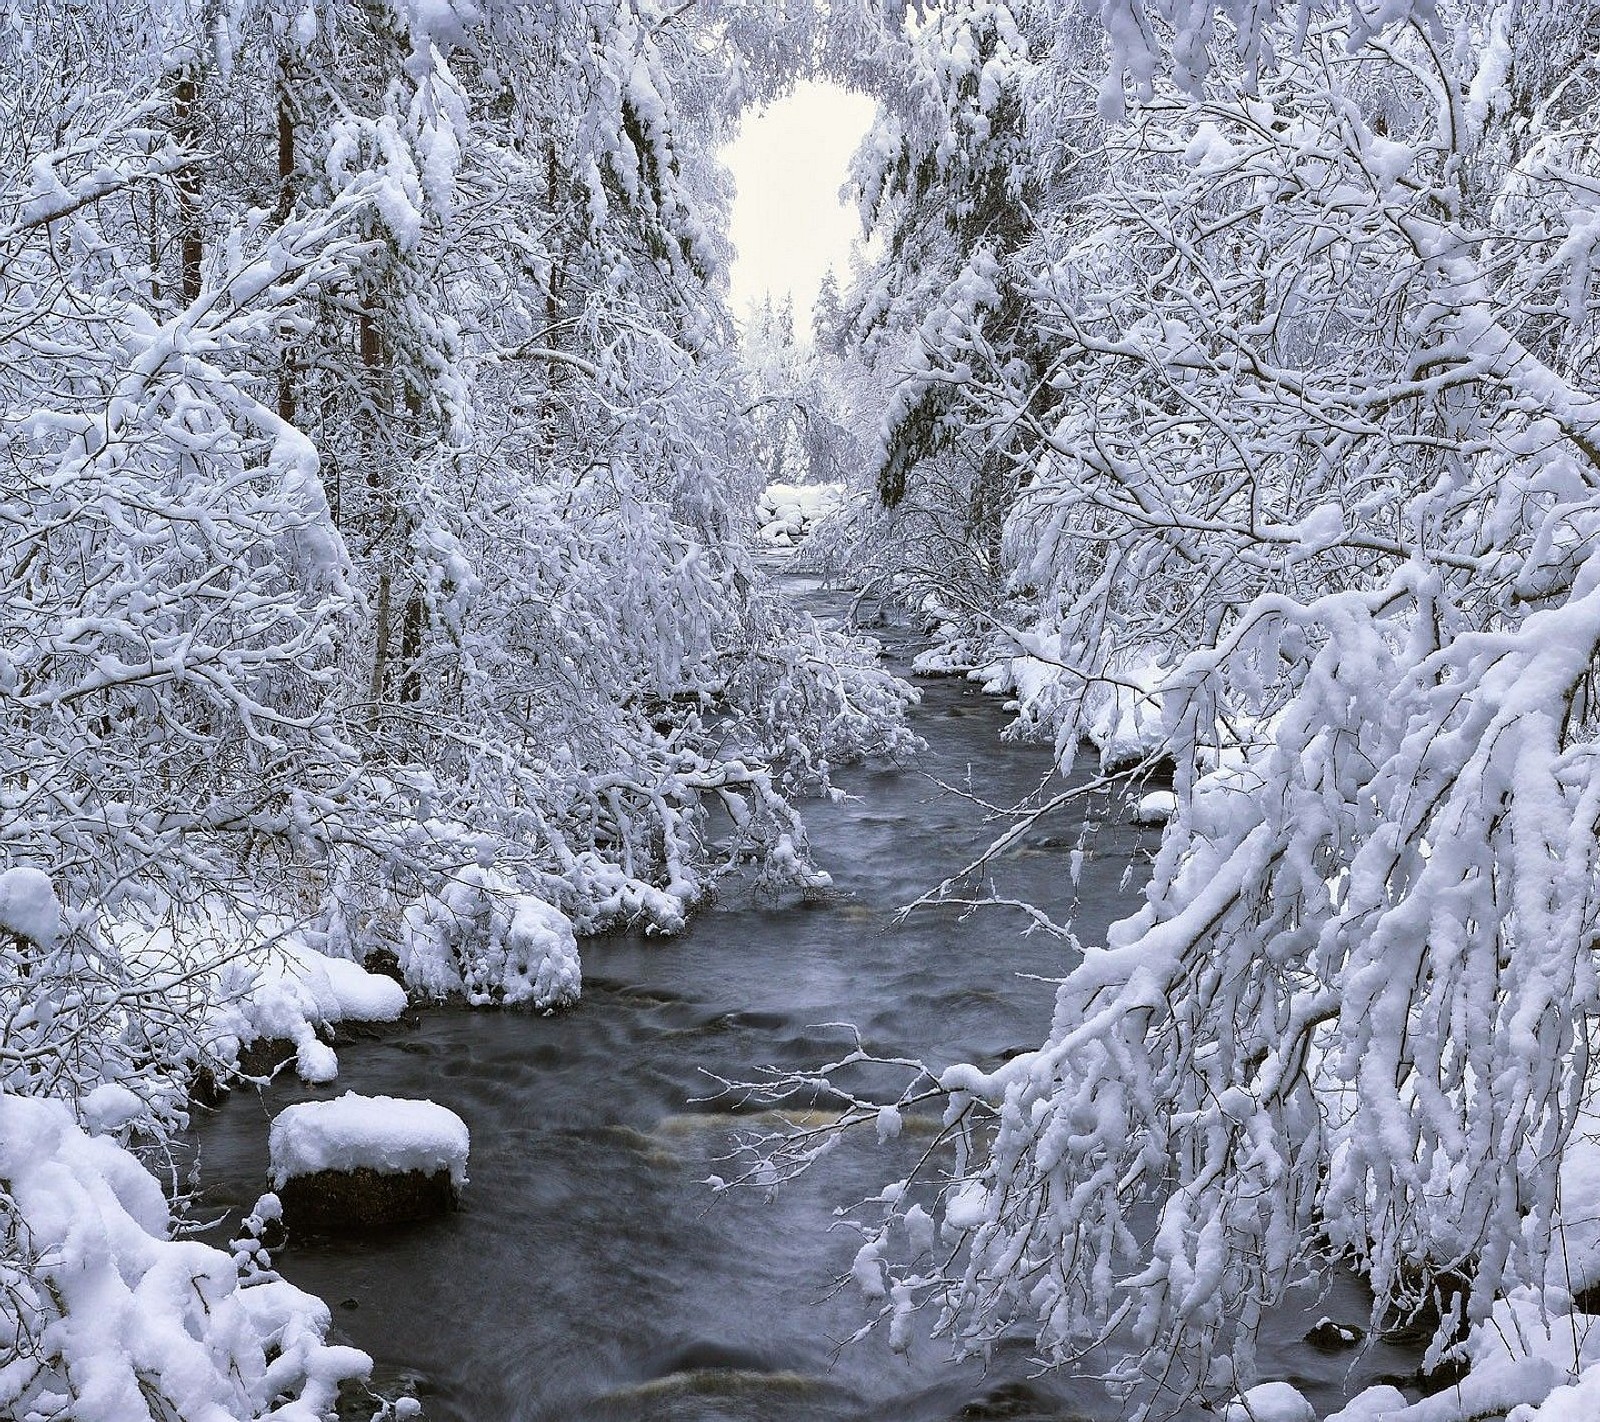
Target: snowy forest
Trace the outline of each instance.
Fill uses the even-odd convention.
[[[721,896],[754,895],[798,923],[835,891],[818,825],[865,776],[919,764],[919,685],[966,685],[1055,773],[1027,798],[969,776],[985,829],[894,907],[979,928],[970,971],[1006,998],[1012,937],[1043,944],[1052,1009],[1025,1049],[958,1058],[872,1039],[763,1071],[759,1045],[727,1069],[750,1105],[815,1102],[695,1185],[698,1210],[799,1188],[860,1141],[869,1151],[841,1276],[861,1338],[988,1363],[1021,1342],[1036,1372],[1094,1374],[1119,1418],[1211,1409],[1228,1422],[1590,1422],[1600,1397],[1600,1102],[1590,1098],[1589,1018],[1600,1011],[1600,365],[1600,2],[1557,0],[14,0],[0,8],[0,1418],[207,1422],[417,1416],[293,1274],[279,1215],[301,1173],[435,1171],[464,1186],[468,1122],[431,1103],[330,1096],[348,1024],[384,1024],[448,1001],[561,1038],[588,1008],[586,971],[625,941],[684,955]],[[718,156],[747,114],[818,78],[878,106],[844,182],[862,238],[810,312],[730,310],[732,175]],[[1339,1273],[1364,1289],[1359,1333],[1412,1332],[1416,1377],[1350,1384],[1336,1405],[1310,1401],[1257,1353],[1284,1301]],[[184,1149],[197,1118],[280,1075],[303,1091],[272,1123],[273,1187],[209,1244]],[[1109,928],[1079,921],[1093,829],[1024,902],[996,887],[1019,845],[1127,786],[1152,830]],[[913,665],[891,666],[876,633],[898,617],[922,639]],[[830,617],[790,595],[791,568],[848,595]]]

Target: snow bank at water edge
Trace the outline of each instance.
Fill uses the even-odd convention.
[[[0,1415],[24,1420],[69,1416],[79,1422],[121,1422],[157,1415],[181,1422],[270,1419],[274,1422],[318,1422],[333,1410],[341,1383],[367,1378],[372,1364],[366,1353],[326,1343],[331,1314],[324,1303],[273,1276],[245,1283],[230,1255],[198,1242],[171,1239],[172,1220],[159,1183],[129,1151],[108,1138],[91,1136],[78,1126],[64,1102],[0,1095],[0,1339]]]
[[[335,1050],[319,1037],[319,1030],[341,1022],[393,1022],[401,1016],[407,1004],[406,990],[392,979],[371,972],[351,961],[322,954],[292,937],[280,946],[225,964],[220,974],[219,1001],[209,1025],[208,1045],[218,1061],[237,1064],[241,1048],[262,1039],[284,1039],[294,1044],[297,1074],[308,1083],[324,1084],[336,1078],[338,1066]]]
[[[465,1184],[470,1142],[469,1130],[458,1114],[427,1100],[363,1096],[349,1091],[335,1100],[303,1103],[286,1108],[273,1121],[269,1135],[270,1174],[273,1190],[281,1190],[289,1180],[330,1170],[345,1171],[366,1168],[384,1174],[449,1172],[451,1183],[458,1190]]]
[[[575,1003],[581,995],[581,964],[573,927],[564,914],[539,898],[519,892],[515,884],[483,864],[458,869],[437,893],[428,893],[406,910],[399,957],[405,980],[417,990],[437,998],[460,992],[471,1005],[530,1006],[546,1012]]]
[[[1511,1288],[1495,1304],[1490,1318],[1473,1327],[1462,1349],[1467,1375],[1449,1390],[1411,1404],[1391,1388],[1371,1388],[1356,1396],[1327,1422],[1471,1422],[1478,1418],[1504,1415],[1508,1422],[1593,1422],[1600,1414],[1600,1317],[1591,1312],[1600,1280],[1600,1111],[1591,1104],[1580,1113],[1579,1129],[1565,1151],[1560,1173],[1560,1217],[1553,1228],[1559,1244],[1552,1252],[1542,1296],[1526,1286]]]
[[[964,675],[981,684],[986,694],[1009,697],[1006,708],[1017,716],[1019,727],[1029,732],[1055,735],[1062,766],[1068,769],[1081,741],[1097,749],[1105,773],[1128,768],[1160,752],[1165,742],[1161,689],[1164,673],[1152,654],[1130,655],[1116,665],[1096,670],[1088,679],[1063,650],[1059,634],[1011,630],[1003,636],[972,632],[963,618],[929,599],[924,602],[921,612],[937,624],[931,645],[915,657],[912,670],[921,675]]]
[[[1068,766],[1081,738],[1098,750],[1103,771],[1109,772],[1134,765],[1160,750],[1165,740],[1161,693],[1163,672],[1151,656],[1129,656],[1123,664],[1099,670],[1088,684],[1063,651],[1059,635],[1031,633],[1018,638],[1026,644],[1020,652],[991,660],[971,673],[987,693],[1012,697],[1009,706],[1023,725],[1057,733],[1059,755]]]
[[[844,485],[835,483],[808,485],[775,483],[768,486],[757,499],[756,520],[761,541],[773,547],[789,547],[805,539],[818,523],[842,507],[844,500]]]

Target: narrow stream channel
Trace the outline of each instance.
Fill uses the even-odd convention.
[[[1050,769],[1050,748],[1002,741],[1003,707],[964,681],[924,680],[915,725],[930,747],[917,767],[847,773],[848,803],[807,808],[813,848],[837,886],[829,899],[775,904],[730,899],[708,911],[676,942],[623,936],[584,943],[584,998],[576,1010],[553,1017],[440,1008],[369,1040],[339,1040],[341,1074],[333,1090],[434,1098],[458,1112],[472,1129],[471,1178],[461,1211],[436,1223],[369,1238],[289,1246],[276,1259],[284,1275],[332,1304],[337,1335],[374,1355],[379,1385],[413,1387],[433,1422],[521,1422],[534,1419],[760,1419],[1113,1419],[1123,1411],[1092,1379],[1035,1374],[1022,1344],[982,1366],[950,1363],[942,1343],[923,1341],[902,1359],[878,1336],[837,1351],[864,1318],[856,1293],[832,1288],[857,1248],[853,1234],[829,1228],[834,1212],[904,1173],[891,1149],[846,1148],[770,1202],[753,1191],[715,1197],[702,1181],[720,1169],[733,1121],[709,1096],[713,1077],[749,1078],[763,1062],[799,1067],[824,1061],[845,1039],[817,1023],[853,1021],[873,1049],[938,1062],[993,1059],[1039,1043],[1047,1026],[1063,949],[1010,911],[926,912],[894,926],[894,910],[934,884],[995,832],[978,805],[937,785],[968,783],[996,804],[1021,801]],[[1262,1346],[1263,1376],[1294,1380],[1323,1414],[1365,1380],[1415,1370],[1416,1355],[1380,1345],[1360,1357],[1323,1355],[1299,1340],[1321,1313],[1363,1322],[1366,1304],[1349,1282],[1276,1320]],[[240,1091],[197,1129],[208,1210],[248,1205],[265,1186],[267,1120],[290,1102],[329,1094],[283,1079],[262,1096]],[[1154,833],[1129,826],[1121,806],[1103,804],[1080,878],[1080,934],[1091,938],[1129,907]],[[1067,858],[1083,822],[1079,811],[1040,830],[1002,866],[1001,890],[1058,909],[1072,897]],[[915,647],[908,629],[891,629],[891,664],[903,672]],[[791,578],[809,606],[830,613],[844,602]]]

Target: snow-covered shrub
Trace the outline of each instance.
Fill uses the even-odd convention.
[[[112,1091],[132,1104],[117,1122],[160,1134],[186,1122],[194,1079],[202,1073],[224,1082],[237,1066],[242,1046],[273,1037],[293,1043],[300,1075],[308,1081],[329,1082],[338,1072],[334,1051],[317,1034],[342,1021],[392,1021],[403,1012],[407,999],[401,986],[350,961],[321,954],[262,914],[248,921],[228,913],[172,912],[152,921],[129,914],[103,926],[71,921],[42,871],[16,867],[0,877],[0,1091],[65,1099],[92,1122]]]
[[[70,1416],[78,1422],[125,1422],[148,1417],[183,1422],[321,1422],[333,1407],[341,1384],[366,1378],[372,1365],[366,1354],[325,1341],[331,1319],[326,1305],[274,1276],[245,1284],[231,1255],[198,1242],[171,1238],[172,1222],[159,1182],[115,1140],[85,1134],[63,1102],[0,1095],[0,1339],[0,1414],[25,1422]]]
[[[518,890],[512,881],[481,863],[460,868],[439,891],[428,894],[406,910],[399,963],[407,981],[416,991],[438,997],[460,992],[473,1005],[529,1006],[547,1011],[577,1002],[581,991],[580,961],[571,922],[556,908]]]
[[[0,872],[0,1092],[82,1102],[98,1089],[112,1084],[138,1102],[136,1123],[147,1129],[166,1130],[185,1121],[191,1077],[206,1061],[203,1025],[212,997],[212,975],[166,943],[151,941],[130,953],[96,923],[79,921],[60,904],[48,875],[25,865]]]
[[[1126,1316],[1143,1344],[1204,1378],[1211,1354],[1225,1352],[1247,1381],[1253,1320],[1298,1272],[1340,1252],[1368,1272],[1382,1308],[1416,1309],[1459,1270],[1471,1285],[1449,1305],[1481,1323],[1509,1289],[1543,1284],[1558,1214],[1554,1170],[1586,1088],[1595,840],[1594,399],[1583,384],[1595,326],[1595,294],[1553,232],[1593,225],[1594,186],[1547,161],[1548,144],[1591,173],[1594,150],[1571,135],[1535,139],[1492,105],[1460,127],[1431,100],[1504,59],[1492,25],[1447,57],[1402,27],[1345,66],[1336,30],[1285,50],[1258,92],[1222,81],[1192,106],[1171,98],[1141,108],[1107,151],[1118,180],[1062,226],[1083,235],[1036,276],[1041,328],[1056,332],[1058,405],[1030,422],[1048,455],[1017,503],[1007,537],[1042,626],[1059,636],[1067,722],[1084,723],[1095,677],[1144,650],[1161,660],[1162,737],[1178,769],[1178,801],[1140,913],[1119,925],[1062,984],[1051,1038],[1038,1054],[962,1079],[957,1096],[994,1130],[977,1169],[987,1208],[962,1235],[970,1250],[948,1324],[967,1337],[990,1336],[1015,1246],[1050,1258],[1049,1286],[1020,1282],[1010,1299],[1062,1356]],[[1462,206],[1419,212],[1402,196],[1447,166],[1470,187]],[[1543,253],[1527,270],[1497,264],[1507,243]],[[1587,44],[1552,11],[1542,32],[1551,43]],[[977,400],[1021,412],[995,381]],[[1565,93],[1592,120],[1595,94]],[[1261,287],[1208,277],[1257,272]]]
[[[773,605],[760,610],[768,622],[762,651],[737,668],[736,693],[755,707],[746,731],[771,748],[767,756],[775,769],[759,802],[752,797],[747,810],[733,816],[758,847],[785,835],[803,850],[805,837],[798,818],[781,813],[782,795],[829,790],[831,769],[867,760],[895,762],[916,756],[923,742],[905,725],[906,712],[921,699],[917,689],[885,673],[879,663],[880,646],[876,641]],[[770,873],[775,883],[785,877],[775,866]],[[803,856],[796,865],[803,870],[808,862]]]

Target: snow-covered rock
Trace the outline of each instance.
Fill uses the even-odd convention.
[[[324,1084],[337,1076],[336,1052],[319,1037],[318,1030],[341,1022],[389,1022],[400,1018],[407,1004],[406,991],[392,979],[370,972],[348,959],[330,957],[290,937],[281,946],[246,955],[224,966],[219,987],[219,1006],[214,1010],[208,1032],[208,1045],[218,1060],[236,1062],[241,1047],[265,1039],[283,1039],[294,1045],[298,1075],[309,1083]]]
[[[761,540],[770,546],[788,548],[808,536],[816,524],[843,505],[843,486],[839,484],[798,485],[775,483],[768,486],[757,499],[756,520]]]
[[[1379,1384],[1365,1389],[1330,1418],[1328,1422],[1376,1422],[1385,1422],[1390,1417],[1398,1414],[1410,1406],[1409,1399],[1397,1388],[1388,1384]]]
[[[1174,792],[1165,790],[1157,790],[1142,796],[1136,804],[1133,817],[1135,823],[1143,825],[1165,825],[1177,811],[1177,798]]]
[[[1227,1404],[1221,1411],[1221,1422],[1316,1422],[1316,1413],[1309,1401],[1291,1384],[1279,1380],[1257,1385]]]
[[[465,1182],[470,1142],[468,1128],[457,1114],[431,1101],[378,1096],[368,1097],[349,1092],[333,1100],[302,1103],[285,1108],[273,1121],[269,1136],[270,1174],[273,1190],[281,1190],[288,1181],[325,1171],[350,1171],[361,1167],[389,1175],[415,1171],[428,1175],[447,1171],[452,1186],[458,1190]]]
[[[326,1304],[282,1281],[242,1282],[234,1258],[203,1243],[171,1239],[171,1219],[160,1185],[135,1156],[111,1138],[84,1133],[61,1101],[0,1095],[0,1176],[9,1188],[0,1197],[0,1224],[12,1223],[17,1250],[0,1261],[0,1416],[69,1416],[80,1422],[120,1422],[157,1415],[192,1422],[270,1418],[277,1422],[318,1422],[334,1408],[341,1382],[367,1377],[372,1361],[361,1351],[326,1344],[331,1317]]]

